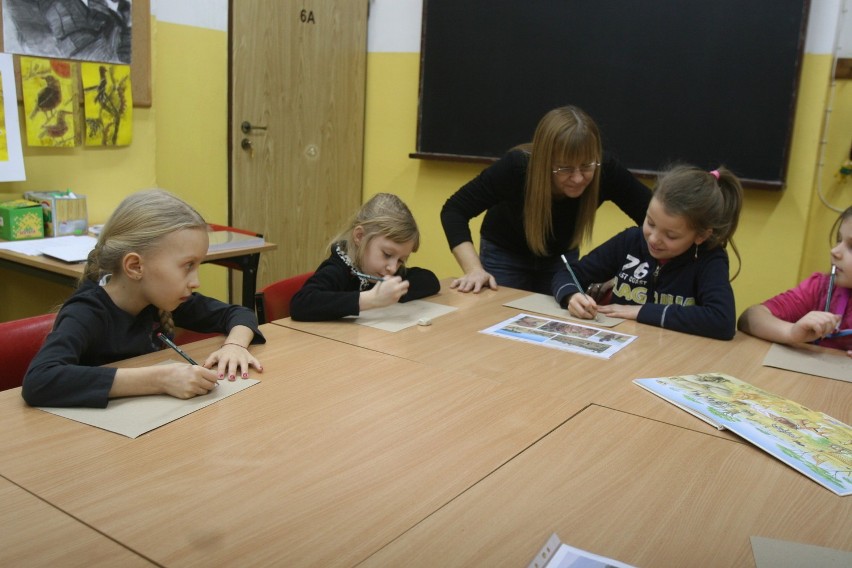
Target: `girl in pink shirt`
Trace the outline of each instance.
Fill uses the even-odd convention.
[[[738,320],[738,328],[743,332],[778,343],[791,344],[813,342],[826,347],[844,350],[852,358],[852,302],[850,298],[852,286],[852,207],[848,207],[840,216],[831,231],[837,231],[836,244],[830,251],[831,262],[835,270],[835,277],[832,285],[830,274],[815,273],[796,287],[745,310]]]

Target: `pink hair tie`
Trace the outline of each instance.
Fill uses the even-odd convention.
[[[709,173],[715,177],[718,181],[720,178],[720,174],[718,170],[716,169],[713,170],[709,172]]]

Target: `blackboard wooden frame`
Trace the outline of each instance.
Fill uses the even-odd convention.
[[[530,140],[539,118],[551,108],[573,103],[585,109],[600,125],[606,147],[636,174],[652,176],[676,161],[711,168],[724,163],[751,186],[781,189],[785,183],[810,0],[643,0],[424,0],[417,138],[415,158],[492,162],[513,146]]]

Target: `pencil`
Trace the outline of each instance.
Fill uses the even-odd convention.
[[[352,273],[356,276],[369,280],[377,282],[382,282],[385,280],[383,277],[379,277],[363,273],[356,270],[352,268]]]
[[[830,310],[830,303],[832,298],[836,275],[836,266],[832,265],[829,281],[828,288],[827,297],[824,311],[829,312]]]
[[[571,268],[565,256],[561,254],[561,258],[573,281],[579,292],[588,297],[588,294],[584,291],[579,282],[574,272]]]
[[[165,345],[169,347],[175,351],[188,362],[193,365],[197,365],[197,363],[165,335],[160,331],[157,336]]]

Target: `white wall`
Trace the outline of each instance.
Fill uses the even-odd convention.
[[[420,52],[422,0],[370,0],[370,17],[368,31],[368,52]],[[852,57],[852,0],[812,0],[805,49],[807,53],[828,54],[836,51],[839,57]],[[151,0],[152,13],[159,21],[227,31],[228,0]],[[295,3],[293,9],[302,9]],[[834,41],[839,32],[840,41]]]
[[[192,26],[223,31],[227,31],[228,25],[228,0],[151,0],[151,11],[158,21]]]

